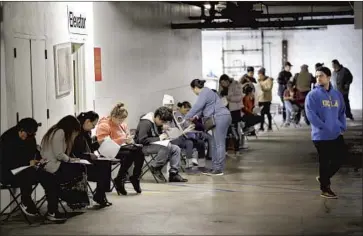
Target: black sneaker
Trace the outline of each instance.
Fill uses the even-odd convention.
[[[50,213],[48,212],[46,216],[46,219],[53,222],[65,222],[67,219],[64,217],[58,212],[54,213]]]
[[[140,194],[142,191],[140,185],[140,180],[137,178],[133,176],[132,175],[129,179],[134,188],[135,191]]]
[[[264,132],[265,131],[264,128],[260,128],[259,131],[260,132]]]
[[[163,182],[167,181],[166,180],[164,176],[162,173],[162,167],[156,167],[150,166],[150,170],[152,173],[159,181]]]
[[[25,204],[21,203],[20,206],[21,209],[24,213],[25,214],[28,216],[33,217],[39,216],[40,215],[35,206],[25,206]]]
[[[221,171],[217,170],[213,170],[206,173],[203,173],[203,174],[211,176],[221,176],[225,174]]]
[[[273,131],[272,127],[270,127],[269,126],[268,131]]]
[[[169,182],[188,182],[188,180],[184,178],[177,173],[169,173]]]
[[[331,199],[336,199],[338,198],[336,194],[329,188],[325,189],[327,190],[323,190],[320,196],[324,198]]]

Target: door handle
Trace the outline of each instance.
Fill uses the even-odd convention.
[[[38,122],[38,127],[41,127],[42,125],[41,121],[39,124]]]

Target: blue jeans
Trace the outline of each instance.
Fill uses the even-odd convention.
[[[293,104],[289,101],[284,101],[285,106],[286,110],[286,119],[287,123],[290,123],[291,121],[291,117],[292,113],[297,112],[298,112],[299,108],[295,105]]]
[[[213,135],[212,150],[213,148],[212,157],[212,169],[215,170],[219,171],[223,171],[225,166],[225,161],[226,149],[225,151],[226,144],[225,142],[229,126],[231,125],[232,121],[232,119],[230,115],[222,115],[224,116],[219,116],[215,117],[216,126],[212,131]]]

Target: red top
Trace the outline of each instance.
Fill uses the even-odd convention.
[[[253,110],[255,102],[255,99],[248,96],[244,96],[243,101],[244,108],[242,108],[242,111],[247,114],[253,114]]]

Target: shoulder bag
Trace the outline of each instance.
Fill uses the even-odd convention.
[[[203,120],[203,125],[206,132],[210,131],[211,130],[216,127],[215,116],[214,118],[215,113],[217,97],[215,96],[217,96],[215,93],[214,109],[212,116],[211,116],[207,118],[205,118],[204,122]]]

